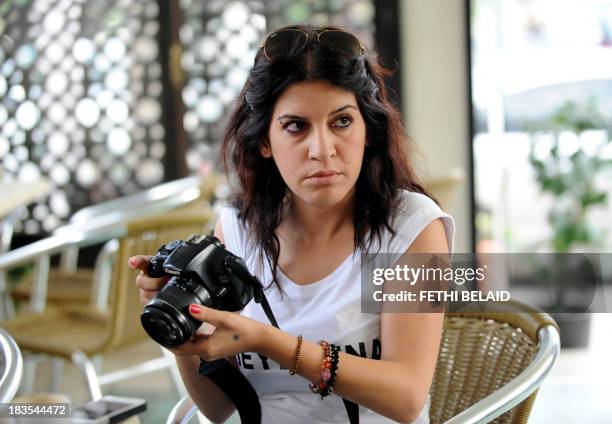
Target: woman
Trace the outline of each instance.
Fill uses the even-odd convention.
[[[443,314],[361,314],[360,291],[361,253],[450,252],[455,225],[417,182],[406,151],[408,140],[403,131],[398,113],[389,101],[383,79],[385,75],[374,55],[366,51],[355,36],[338,28],[285,27],[268,36],[256,56],[255,63],[228,124],[223,147],[224,157],[237,174],[238,188],[232,204],[222,209],[214,233],[232,253],[244,258],[250,270],[266,285],[266,293],[281,330],[271,326],[258,304],[250,303],[239,315],[191,304],[191,315],[217,328],[212,335],[201,335],[173,350],[190,396],[209,419],[222,423],[234,410],[234,405],[211,381],[197,373],[200,359],[233,358],[258,394],[265,423],[318,422],[348,422],[341,397],[359,404],[360,423],[428,422],[428,393],[434,372],[442,327]],[[140,273],[136,280],[145,304],[165,282]],[[148,257],[138,255],[129,261],[133,268],[146,269]],[[322,339],[339,347],[339,354],[328,345],[316,343]],[[332,391],[336,396],[320,398]]]

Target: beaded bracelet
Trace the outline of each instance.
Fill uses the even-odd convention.
[[[326,387],[328,382],[331,377],[331,371],[332,359],[331,352],[332,350],[328,342],[321,340],[317,343],[323,348],[324,357],[323,362],[321,366],[321,378],[318,384],[313,383],[309,383],[309,387],[312,392],[316,394],[322,392]]]
[[[321,398],[323,398],[332,394],[333,394],[333,390],[336,380],[338,368],[339,354],[340,347],[332,344],[331,347],[331,358],[332,358],[330,370],[331,375],[324,389],[320,392]]]
[[[297,373],[299,366],[300,352],[301,354],[302,339],[303,341],[302,335],[299,335],[297,339],[297,344],[295,356],[294,364],[292,368],[289,372],[290,375],[294,375]]]

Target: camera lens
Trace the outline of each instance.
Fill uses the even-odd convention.
[[[158,303],[151,305],[147,305],[141,316],[141,322],[145,330],[155,341],[164,346],[169,347],[175,347],[185,342],[191,337],[192,333],[191,327],[180,314],[167,312],[170,308],[166,305]]]
[[[167,321],[163,315],[157,316],[151,313],[149,321],[150,325],[159,336],[165,340],[171,341],[175,341],[178,337],[180,330],[175,326],[171,320]]]
[[[210,306],[210,297],[207,291],[201,286],[195,284],[188,279],[173,277],[162,289],[158,294],[144,309],[141,315],[141,324],[150,337],[160,344],[166,347],[175,347],[184,343],[190,339],[202,323],[190,315],[188,311],[189,304],[194,303]]]

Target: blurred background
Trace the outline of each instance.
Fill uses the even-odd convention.
[[[164,183],[192,176],[208,177],[222,172],[218,151],[227,118],[265,35],[276,27],[299,22],[340,25],[357,33],[368,47],[377,51],[384,65],[397,71],[387,80],[408,132],[421,152],[415,160],[421,177],[457,221],[456,252],[509,253],[536,252],[577,253],[611,252],[612,245],[610,193],[612,189],[612,0],[471,0],[448,2],[381,0],[228,1],[164,0],[5,0],[0,2],[0,178],[3,198],[0,219],[12,229],[3,233],[3,250],[14,250],[58,233],[82,209],[149,190]],[[569,324],[580,337],[564,344],[560,359],[540,391],[530,421],[537,423],[611,422],[610,390],[612,345],[607,340],[612,324],[609,314],[573,314]],[[180,396],[167,368],[104,386],[103,393],[147,398],[150,406],[142,422],[160,422]],[[79,405],[89,400],[77,368],[68,361],[63,368],[41,358],[30,385],[30,391],[58,391]],[[161,354],[152,342],[145,340],[110,353],[97,367],[112,370],[153,360]],[[35,267],[25,265],[4,276],[0,287],[11,304],[17,302],[17,313],[28,310],[27,297],[11,294]],[[82,246],[75,267],[93,269],[102,248],[101,239]],[[228,193],[222,183],[207,194],[212,207]],[[60,384],[52,382],[57,373],[64,374]]]

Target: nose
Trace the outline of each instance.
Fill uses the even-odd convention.
[[[335,141],[333,135],[328,133],[325,130],[313,133],[310,141],[309,148],[309,159],[322,161],[330,159],[336,155]]]

